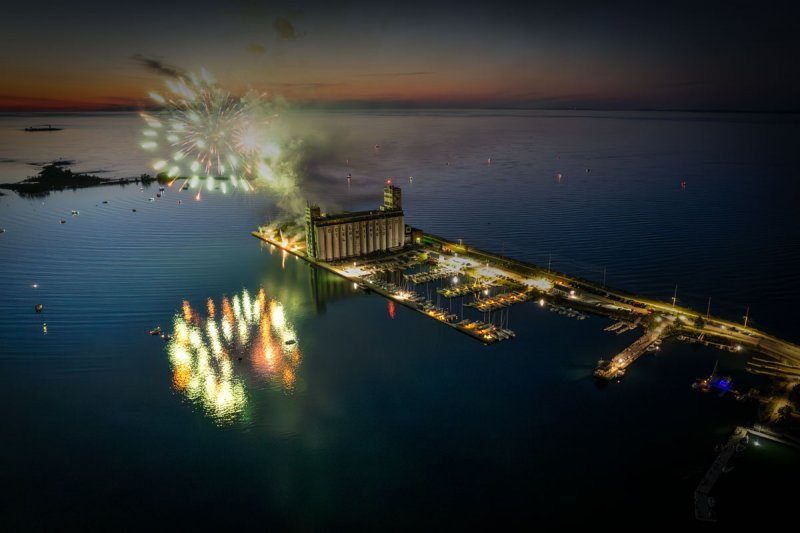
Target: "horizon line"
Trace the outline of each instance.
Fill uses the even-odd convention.
[[[800,109],[774,109],[707,107],[700,108],[628,106],[551,106],[496,104],[460,103],[444,104],[440,102],[428,102],[354,101],[328,102],[300,101],[289,104],[289,108],[300,109],[343,110],[490,110],[517,111],[588,111],[611,112],[675,112],[708,113],[779,114],[799,114]],[[68,106],[53,108],[21,107],[0,107],[0,114],[12,114],[109,113],[129,113],[145,111],[156,111],[160,108],[156,106],[126,106],[113,105],[96,107]]]

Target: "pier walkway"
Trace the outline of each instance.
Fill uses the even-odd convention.
[[[627,367],[633,363],[646,352],[648,348],[656,342],[662,335],[667,324],[665,323],[655,328],[649,330],[632,344],[609,361],[605,361],[601,360],[594,373],[595,377],[607,380],[612,380],[624,376]]]
[[[712,522],[716,522],[715,499],[709,494],[735,452],[743,451],[749,435],[760,437],[789,447],[800,448],[800,443],[785,436],[774,432],[766,428],[758,426],[746,428],[738,425],[732,434],[720,450],[715,460],[698,485],[694,492],[695,508],[695,515],[698,520]]]
[[[534,297],[533,291],[520,291],[505,293],[492,297],[484,298],[464,304],[469,307],[473,307],[482,312],[488,312],[508,307],[514,304],[526,301]]]
[[[737,426],[727,442],[723,446],[714,462],[701,480],[694,493],[695,505],[695,515],[698,520],[712,522],[716,521],[715,503],[714,498],[710,496],[710,492],[730,459],[738,449],[742,449],[743,441],[746,441],[748,430],[742,426]]]

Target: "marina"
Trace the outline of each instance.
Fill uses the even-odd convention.
[[[800,347],[765,334],[745,324],[738,324],[705,314],[671,303],[646,298],[535,265],[458,243],[406,226],[406,240],[401,241],[399,225],[403,220],[401,191],[388,180],[384,192],[384,205],[377,210],[333,216],[323,213],[318,206],[308,206],[305,231],[279,224],[260,227],[252,233],[257,238],[340,276],[360,287],[373,291],[393,301],[419,312],[486,344],[512,339],[516,334],[508,327],[511,307],[536,299],[542,307],[549,305],[551,311],[581,320],[591,314],[614,320],[604,331],[621,335],[642,327],[645,333],[611,359],[600,358],[592,375],[599,380],[608,381],[621,379],[631,365],[648,352],[658,352],[664,340],[671,338],[687,342],[697,342],[734,353],[749,349],[774,359],[777,365],[751,365],[752,372],[779,372],[793,376],[800,365]],[[303,235],[307,238],[288,239],[287,234]],[[471,309],[480,315],[467,316]],[[491,296],[493,289],[504,291]],[[321,257],[337,257],[332,262]]]
[[[387,272],[385,268],[372,266],[368,262],[360,267],[356,266],[346,268],[338,267],[322,261],[317,261],[307,256],[301,246],[288,246],[272,238],[262,231],[258,231],[251,233],[256,237],[269,244],[307,261],[316,267],[322,268],[340,276],[360,287],[370,290],[394,302],[421,313],[461,332],[486,344],[490,344],[513,337],[514,333],[507,329],[499,327],[491,323],[486,323],[479,321],[459,320],[459,316],[443,308],[434,305],[414,292],[402,290],[393,284],[382,282],[373,277],[376,273]]]

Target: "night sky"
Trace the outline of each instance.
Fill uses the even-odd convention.
[[[49,0],[5,6],[0,21],[0,110],[110,109],[142,106],[149,90],[161,88],[158,72],[195,71],[203,67],[236,93],[252,88],[286,97],[290,101],[323,105],[728,110],[795,111],[800,87],[797,59],[800,48],[800,10],[794,2],[529,2],[525,4],[504,2],[262,2],[250,0],[178,2],[171,6],[156,1],[120,2],[90,1],[54,2]]]

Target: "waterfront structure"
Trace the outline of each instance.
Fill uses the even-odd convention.
[[[398,210],[402,211],[402,196],[400,188],[392,185],[390,179],[384,189],[384,202],[383,209],[388,210]]]
[[[308,257],[318,260],[333,261],[364,256],[377,252],[386,252],[397,251],[404,246],[406,238],[401,189],[387,182],[384,192],[384,204],[375,210],[334,214],[323,214],[319,206],[310,205],[306,208],[305,219],[306,249]]]

